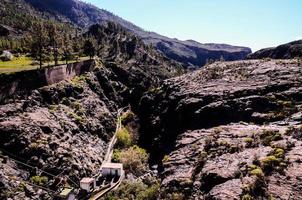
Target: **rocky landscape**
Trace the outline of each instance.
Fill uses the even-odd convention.
[[[216,63],[206,67],[204,69],[165,81],[163,86],[145,95],[142,99],[139,114],[142,126],[141,139],[145,146],[152,151],[153,159],[162,160],[162,176],[161,199],[168,199],[216,199],[246,199],[299,199],[301,195],[301,161],[302,157],[301,150],[301,98],[301,84],[302,62],[298,60],[252,60],[245,61]]]
[[[113,23],[102,26],[94,25],[87,33],[102,45],[103,49],[99,49],[98,57],[94,61],[95,69],[87,73],[62,82],[24,92],[20,91],[4,101],[0,107],[0,132],[1,138],[0,143],[1,161],[0,184],[1,191],[0,199],[12,198],[17,199],[51,199],[50,193],[45,188],[39,189],[31,186],[30,182],[45,185],[55,191],[66,184],[73,186],[77,188],[79,181],[82,177],[95,175],[102,163],[107,146],[115,131],[117,112],[118,108],[130,105],[135,110],[142,94],[150,88],[158,86],[161,80],[175,76],[182,72],[182,68],[178,68],[179,64],[168,60],[156,51],[142,43],[138,38],[126,32],[119,26]],[[0,81],[4,81],[6,76],[10,76],[10,80],[15,75],[2,75]],[[19,71],[16,76],[23,73]]]
[[[97,174],[103,162],[108,146],[112,146],[108,161],[123,163],[125,178],[118,188],[103,196],[104,200],[120,199],[151,200],[161,199],[166,200],[300,200],[302,195],[302,78],[301,41],[297,41],[272,48],[261,50],[252,54],[249,48],[232,46],[224,44],[201,44],[192,40],[182,41],[146,31],[109,12],[77,0],[0,0],[0,29],[1,49],[20,45],[21,51],[13,50],[14,55],[27,57],[34,56],[34,23],[40,24],[48,37],[39,36],[40,55],[32,58],[37,59],[47,55],[54,58],[61,54],[61,61],[67,61],[62,65],[45,68],[0,75],[0,200],[5,199],[13,200],[26,199],[42,200],[57,199],[57,192],[64,188],[73,187],[78,198],[87,200],[87,193],[79,190],[79,181],[84,177],[92,177]],[[116,138],[116,144],[109,145],[112,138]],[[42,45],[47,46],[46,53],[42,52]],[[68,60],[68,54],[75,57]],[[88,59],[81,62],[80,57]],[[35,82],[35,77],[42,82]],[[74,63],[66,64],[74,59]],[[50,76],[52,71],[58,72]]]

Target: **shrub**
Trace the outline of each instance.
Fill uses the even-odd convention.
[[[254,175],[258,177],[264,177],[264,174],[261,168],[257,168],[253,170],[250,172],[250,175]]]
[[[245,138],[244,141],[245,142],[247,147],[252,147],[254,140],[253,138]]]
[[[137,200],[157,200],[159,195],[159,191],[160,185],[159,183],[154,183],[156,184],[152,185],[145,190],[139,193],[137,197]]]
[[[270,145],[272,141],[274,141],[281,140],[282,138],[281,133],[280,135],[279,131],[269,130],[265,130],[260,136],[261,142],[262,140],[263,145],[268,146]]]
[[[120,158],[121,150],[114,149],[113,151],[112,160],[114,162],[120,162]]]
[[[116,145],[120,148],[124,148],[129,147],[132,143],[132,138],[129,132],[126,128],[125,129],[124,127],[119,130],[118,131],[116,135],[117,139]]]
[[[241,199],[242,200],[254,200],[254,199],[251,195],[247,194],[246,194],[242,196]]]
[[[159,191],[159,183],[157,182],[152,185],[148,186],[142,182],[135,181],[137,182],[123,181],[121,185],[115,190],[107,194],[103,199],[107,200],[126,199],[146,200],[154,200],[158,199]]]
[[[48,109],[51,114],[53,114],[57,111],[58,107],[59,106],[54,105],[50,105]]]
[[[274,156],[272,155],[270,156],[268,156],[261,160],[261,163],[263,167],[264,171],[268,173],[275,169],[279,164],[280,162],[281,161]]]
[[[72,108],[76,110],[78,110],[83,109],[81,104],[77,101],[76,102],[72,102],[71,105]]]
[[[183,200],[184,199],[184,195],[183,194],[174,192],[173,194],[172,192],[171,199],[172,200]]]
[[[170,158],[169,155],[165,155],[162,160],[162,163],[166,163],[169,159]]]
[[[47,184],[48,180],[48,178],[44,176],[34,176],[30,178],[30,181],[34,184],[41,186],[43,186]]]
[[[124,168],[125,170],[130,172],[137,176],[141,175],[146,172],[146,171],[148,167],[148,160],[149,156],[145,150],[135,145],[125,150],[117,151],[115,151],[113,157],[114,161],[123,163]]]
[[[126,111],[128,112],[122,113],[124,114],[120,117],[121,121],[123,124],[133,120],[135,116],[136,115],[132,112],[130,111]]]
[[[285,156],[285,153],[283,149],[279,148],[276,148],[273,153],[276,158],[282,158],[282,160]]]
[[[68,115],[69,117],[73,118],[73,119],[77,124],[81,124],[85,122],[85,119],[83,117],[79,116],[75,113],[71,112],[69,112]]]

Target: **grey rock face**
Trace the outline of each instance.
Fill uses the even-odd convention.
[[[215,63],[201,70],[168,80],[158,89],[145,95],[141,102],[139,115],[142,123],[141,140],[149,150],[153,152],[153,158],[160,160],[166,155],[162,164],[162,199],[174,193],[183,193],[187,199],[239,199],[243,198],[268,199],[272,197],[279,199],[298,199],[301,194],[299,179],[301,171],[300,167],[301,128],[300,130],[301,90],[302,64],[297,60],[281,60],[264,61],[255,60],[246,61]]]

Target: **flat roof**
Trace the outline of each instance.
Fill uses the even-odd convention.
[[[95,179],[87,177],[83,178],[80,182],[81,183],[89,183],[94,182]]]
[[[100,167],[103,168],[107,168],[122,169],[123,168],[123,164],[121,163],[105,163]]]
[[[60,194],[60,196],[65,197],[67,197],[73,190],[73,188],[65,188]]]

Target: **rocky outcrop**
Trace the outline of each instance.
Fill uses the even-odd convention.
[[[301,59],[302,55],[302,40],[297,40],[299,41],[296,41],[281,45],[277,47],[271,48],[262,49],[254,53],[247,56],[248,59],[261,59],[265,58],[282,59],[291,59],[300,57]]]
[[[39,174],[38,172],[19,163],[16,166],[9,161],[7,165],[11,167],[15,167],[18,172],[24,170],[27,175],[20,178],[20,181],[15,183],[19,187],[23,188],[24,181],[29,181],[32,176],[46,176],[49,180],[46,185],[50,187],[55,180],[53,176],[58,176],[72,185],[78,182],[81,177],[96,173],[102,162],[106,147],[115,130],[115,113],[122,100],[117,97],[123,88],[114,87],[101,81],[102,77],[110,77],[110,73],[104,69],[98,69],[93,73],[91,72],[85,75],[66,81],[33,90],[27,98],[20,97],[0,107],[0,134],[1,136],[0,147],[3,154],[9,157],[30,165],[47,172]],[[22,199],[22,194],[32,199],[38,192],[33,192],[28,194],[21,190],[12,195]],[[11,177],[19,175],[17,173],[12,176],[4,174],[0,180],[1,184],[5,185],[5,180],[16,180]],[[8,184],[2,191],[9,194],[11,188]]]
[[[162,166],[162,188],[161,199],[168,199],[176,195],[184,199],[267,199],[273,198],[280,199],[298,199],[301,194],[299,179],[301,171],[300,166],[301,155],[298,150],[301,146],[301,108],[302,90],[301,85],[302,65],[298,60],[282,60],[263,61],[254,60],[250,61],[226,62],[212,64],[201,70],[168,80],[160,87],[145,95],[141,102],[139,113],[141,124],[141,143],[153,153],[153,159],[157,159]]]

